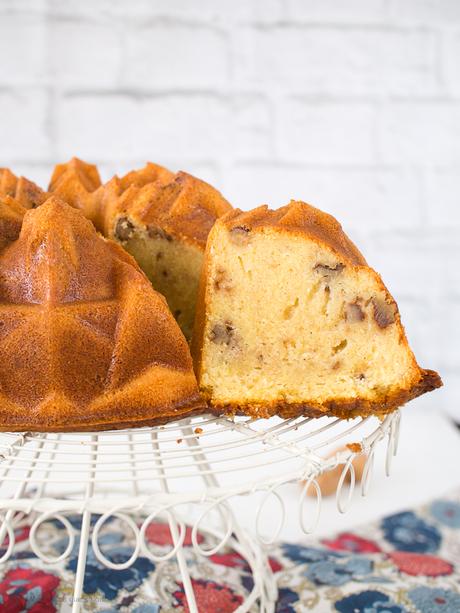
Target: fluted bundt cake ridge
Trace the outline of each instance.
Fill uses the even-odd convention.
[[[0,251],[6,245],[18,238],[22,225],[24,215],[27,209],[14,199],[9,196],[0,196]]]
[[[101,184],[100,176],[97,167],[94,165],[86,162],[74,156],[69,162],[56,165],[50,181],[49,190],[55,192],[59,189],[59,185],[65,183],[70,182],[71,179],[80,184],[89,192],[95,191]]]
[[[156,180],[149,182],[145,181],[144,169],[132,172],[118,180],[121,191],[118,198],[114,198],[113,206],[106,209],[104,233],[122,241],[126,240],[127,232],[123,226],[125,215],[131,223],[145,226],[150,233],[162,232],[190,243],[204,249],[208,233],[216,219],[231,209],[230,205],[217,190],[205,182],[187,173],[181,171],[175,174],[150,163],[147,167],[153,166],[162,170],[155,172]]]
[[[74,156],[69,162],[55,166],[49,185],[49,191],[61,198],[68,204],[82,211],[82,213],[96,225],[96,221],[100,211],[101,186],[101,182],[98,170],[96,166],[85,162]]]
[[[24,215],[28,209],[34,208],[42,204],[47,199],[47,194],[33,182],[23,177],[18,177],[7,168],[0,168],[0,250],[6,245],[18,238],[21,228]]]
[[[48,194],[33,182],[24,177],[17,177],[12,171],[7,168],[0,168],[0,197],[9,197],[13,199],[26,209],[37,207],[45,201]]]
[[[114,243],[98,236],[92,224],[78,211],[52,196],[40,208],[26,213],[19,238],[6,247],[0,255],[0,358],[4,366],[0,374],[0,428],[4,430],[68,431],[106,429],[160,423],[202,410],[203,404],[198,393],[187,343],[168,309],[164,298],[155,292],[132,258]]]
[[[162,183],[166,183],[170,181],[174,178],[174,173],[162,166],[148,161],[143,168],[130,171],[119,179],[122,192],[132,185],[136,185],[137,187],[141,187],[147,184],[159,181]]]

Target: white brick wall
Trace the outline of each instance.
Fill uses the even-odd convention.
[[[105,176],[154,160],[175,169],[184,168],[216,184],[237,207],[248,208],[266,202],[278,207],[292,197],[305,199],[336,215],[382,275],[398,300],[411,341],[422,364],[441,370],[447,384],[443,391],[421,403],[460,411],[460,184],[460,1],[451,0],[198,0],[1,0],[0,11],[0,162],[45,184],[52,164],[75,154],[99,164]]]

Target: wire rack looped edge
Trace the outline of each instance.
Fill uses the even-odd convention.
[[[313,533],[320,516],[322,495],[316,478],[322,473],[343,466],[335,498],[339,511],[345,512],[351,500],[355,484],[352,461],[356,455],[356,445],[344,448],[331,457],[321,455],[322,450],[352,434],[359,439],[360,452],[367,455],[360,491],[365,496],[369,488],[376,444],[388,438],[385,466],[388,475],[398,444],[400,416],[397,412],[387,416],[365,435],[359,436],[370,418],[352,422],[344,429],[342,420],[314,421],[307,418],[288,420],[256,431],[257,420],[244,419],[237,421],[212,417],[154,429],[86,435],[0,435],[0,450],[2,457],[3,480],[17,486],[13,496],[1,499],[0,541],[10,540],[0,563],[7,562],[14,549],[14,531],[26,516],[34,515],[29,538],[33,551],[48,564],[67,559],[75,542],[75,531],[65,516],[75,513],[88,517],[96,513],[100,515],[91,535],[88,523],[86,537],[100,563],[116,570],[128,568],[140,554],[158,562],[177,558],[184,580],[190,610],[195,612],[193,591],[183,564],[183,545],[187,524],[191,528],[193,549],[198,556],[209,556],[229,545],[247,560],[254,576],[254,588],[238,612],[248,611],[258,598],[261,605],[260,611],[273,611],[277,587],[267,565],[267,550],[282,530],[287,513],[285,500],[279,491],[284,484],[294,481],[305,481],[299,495],[298,518],[301,529],[307,534]],[[299,461],[297,466],[273,477],[248,479],[232,485],[222,485],[220,479],[229,472],[226,456],[219,458],[218,453],[248,448],[252,444],[262,445],[265,450],[253,452],[248,457],[264,460],[275,451]],[[135,546],[129,560],[115,564],[104,555],[99,543],[99,535],[105,521],[113,515],[126,523],[135,535]],[[107,473],[104,458],[117,453],[122,438],[126,445],[132,495],[106,499],[96,488]],[[65,499],[45,495],[49,486],[60,482],[60,468],[69,448],[86,459],[84,476],[70,481],[85,486],[81,496]],[[65,526],[69,544],[59,557],[52,559],[42,551],[37,535],[41,524],[54,518]],[[256,511],[255,540],[241,529],[228,503],[234,496],[264,493]],[[159,554],[152,551],[145,537],[147,526],[157,517],[167,518],[173,544],[170,550]],[[188,479],[188,472],[182,468],[187,453],[194,466],[193,476],[201,478],[205,487],[184,493],[170,488],[175,479]],[[259,518],[268,507],[273,512],[273,497],[279,504],[279,523],[268,539],[259,526]],[[191,525],[181,513],[180,506],[191,502],[206,507]],[[154,494],[144,495],[141,486],[144,479],[142,470],[156,470],[150,476],[160,487]],[[203,521],[212,510],[223,520],[218,530]],[[205,533],[214,539],[214,545],[204,551],[198,540],[198,533]],[[226,432],[240,434],[240,440],[216,442],[212,438]],[[77,573],[75,595],[81,596],[82,572]],[[37,487],[31,498],[24,495],[30,483]],[[178,434],[187,447],[177,450]],[[144,448],[150,449],[148,463],[143,457]],[[308,490],[314,491],[314,501],[307,501]],[[315,512],[306,513],[305,506],[313,507]],[[215,460],[219,464],[218,469],[210,464]],[[15,470],[23,471],[20,476],[13,474]],[[72,611],[79,611],[77,603]]]

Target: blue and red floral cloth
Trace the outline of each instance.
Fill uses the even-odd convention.
[[[335,611],[342,613],[460,613],[460,495],[459,491],[418,509],[401,512],[355,530],[302,544],[280,544],[272,549],[270,563],[279,583],[278,613],[321,612]],[[188,610],[183,586],[174,560],[156,564],[142,556],[129,568],[115,572],[99,563],[90,546],[84,584],[83,612],[177,613]],[[15,555],[0,570],[0,613],[50,613],[70,611],[77,563],[78,539],[69,558],[55,565],[45,565],[30,550],[27,526],[16,531]],[[191,545],[191,536],[188,530],[185,540],[185,550],[200,613],[231,613],[241,604],[252,587],[252,577],[246,562],[235,551],[228,551],[206,558],[196,556]],[[124,562],[132,554],[132,542],[119,520],[115,518],[107,524],[99,539],[103,552],[114,562]],[[49,555],[59,556],[67,546],[67,536],[61,524],[50,521],[40,529],[40,539]],[[162,524],[151,524],[147,531],[147,538],[158,549],[170,547],[169,528]],[[70,518],[75,528],[79,529],[79,518]]]

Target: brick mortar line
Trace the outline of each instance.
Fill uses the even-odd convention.
[[[139,100],[168,98],[172,97],[195,98],[203,97],[218,100],[225,104],[231,104],[233,99],[246,96],[269,102],[272,96],[264,87],[257,90],[238,87],[229,93],[230,86],[223,86],[195,88],[160,87],[156,89],[147,89],[109,85],[98,88],[83,88],[77,84],[73,85],[64,81],[57,85],[61,95],[66,98],[86,98],[91,97],[98,98],[123,98]],[[311,94],[286,88],[279,92],[277,99],[281,105],[289,101],[300,102],[311,105],[333,104],[378,106],[382,102],[392,105],[414,105],[418,106],[429,105],[458,107],[460,102],[460,93],[433,95],[422,94],[409,96],[393,94],[353,94],[345,95],[323,93]],[[21,83],[4,80],[0,86],[0,94],[9,94],[21,93],[38,89],[45,90],[56,83],[52,77],[45,76],[27,83]]]
[[[216,13],[203,17],[199,14],[183,16],[178,12],[159,12],[152,16],[149,12],[134,14],[128,11],[117,10],[94,12],[94,5],[79,12],[63,12],[60,7],[49,3],[45,4],[43,8],[35,9],[33,3],[25,8],[13,4],[7,7],[0,5],[0,16],[27,16],[42,17],[49,15],[52,21],[75,23],[83,22],[101,24],[118,21],[143,28],[147,28],[153,25],[168,26],[180,26],[193,28],[200,27],[212,30],[225,31],[233,26],[242,26],[260,31],[277,29],[318,30],[327,29],[340,32],[357,31],[369,32],[369,31],[409,33],[429,33],[445,29],[460,29],[460,21],[454,24],[447,22],[429,22],[423,23],[406,21],[402,23],[395,18],[385,18],[369,21],[335,20],[303,17],[299,15],[291,18],[273,18],[263,19],[239,17],[235,15],[229,23],[229,16]]]
[[[441,24],[400,24],[395,22],[385,21],[379,23],[371,22],[340,22],[316,20],[303,20],[296,19],[292,21],[254,22],[247,22],[247,27],[257,31],[284,30],[296,30],[300,31],[311,30],[323,30],[327,29],[332,31],[345,32],[354,31],[392,33],[431,33],[443,27]]]

